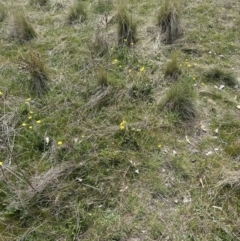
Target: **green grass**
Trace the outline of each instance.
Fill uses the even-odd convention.
[[[62,240],[105,241],[122,240],[138,241],[167,240],[185,241],[194,240],[218,240],[231,241],[240,240],[239,224],[239,142],[240,130],[238,105],[240,100],[238,82],[239,39],[237,2],[215,1],[166,1],[160,3],[153,0],[147,2],[134,0],[123,3],[124,8],[119,8],[119,1],[86,1],[70,3],[66,1],[53,0],[40,7],[39,1],[34,1],[34,6],[23,0],[3,0],[2,5],[6,14],[0,22],[0,153],[0,240]],[[169,12],[166,6],[170,7],[172,28],[171,44],[167,44],[165,36],[155,16]],[[87,17],[83,23],[78,11],[75,15],[79,3]],[[13,17],[15,12],[28,13],[17,20]],[[77,16],[69,22],[69,15]]]

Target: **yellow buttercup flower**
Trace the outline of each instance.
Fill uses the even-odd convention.
[[[41,120],[37,120],[36,123],[39,124],[41,123]]]
[[[126,125],[126,121],[124,120],[120,123],[119,128],[120,126],[120,130],[124,130]]]
[[[3,95],[3,94],[0,90],[0,96]]]
[[[114,64],[118,63],[118,59],[114,59],[112,62],[112,64]]]
[[[24,122],[23,124],[22,122],[22,126],[26,127],[24,126],[28,125]]]
[[[161,148],[163,146],[160,144],[158,144],[158,148]]]
[[[140,72],[142,72],[146,69],[145,68],[144,66],[140,68]]]
[[[28,119],[31,120],[32,118],[32,116],[28,116]]]
[[[59,146],[63,144],[63,142],[62,141],[58,141],[58,143],[57,143]]]
[[[4,163],[0,162],[0,166],[4,165],[2,164]]]
[[[29,129],[32,129],[34,127],[30,126],[29,125]]]

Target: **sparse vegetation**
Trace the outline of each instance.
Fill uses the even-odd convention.
[[[160,29],[162,43],[163,42],[167,44],[172,44],[182,33],[182,26],[180,21],[181,7],[181,0],[176,0],[172,1],[165,0],[162,4],[158,13],[157,18],[157,25],[158,25]]]
[[[37,3],[42,0],[33,0],[34,6],[23,0],[1,0],[6,15],[0,23],[0,229],[0,240],[49,241],[54,240],[111,241],[150,241],[154,240],[173,241],[240,241],[239,229],[240,225],[239,212],[240,129],[239,66],[239,47],[240,32],[237,27],[239,15],[236,1],[194,1],[136,1],[120,2],[116,0],[76,1],[50,0],[44,7]],[[83,8],[88,20],[82,23],[81,13],[69,21],[68,14],[74,5],[74,11],[79,2]],[[25,27],[31,25],[37,35],[23,28],[19,20],[14,24],[15,12],[24,11]],[[166,21],[156,23],[159,7]],[[178,39],[185,25],[183,39]],[[118,7],[120,3],[126,7]]]
[[[126,7],[121,5],[119,8],[117,16],[118,32],[118,44],[121,46],[125,45],[130,46],[136,43],[136,28],[137,26],[135,22],[133,21],[132,16],[129,15],[127,11]]]
[[[69,10],[67,17],[67,22],[68,24],[72,24],[76,22],[83,22],[85,21],[87,17],[87,13],[86,12],[83,4],[79,1],[77,2],[70,7]]]
[[[24,42],[32,40],[32,39],[37,37],[37,35],[34,29],[27,18],[25,17],[24,13],[20,12],[16,12],[12,14],[12,19],[9,27],[10,29],[10,33],[9,37],[19,42]]]

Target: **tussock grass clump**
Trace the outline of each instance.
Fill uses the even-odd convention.
[[[98,70],[97,74],[96,78],[97,76],[97,81],[99,85],[104,86],[108,86],[109,84],[109,82],[107,72],[103,67],[100,67]]]
[[[15,40],[20,42],[24,42],[32,40],[32,39],[37,37],[37,35],[34,29],[28,20],[22,12],[15,12],[17,13],[13,13],[12,19],[10,27],[10,32],[9,37]]]
[[[112,0],[99,0],[95,6],[94,8],[94,12],[98,14],[102,14],[110,12],[112,10],[113,6]]]
[[[106,54],[108,53],[108,49],[109,49],[108,43],[104,35],[100,33],[102,32],[101,31],[98,27],[97,30],[95,32],[95,36],[93,40],[89,43],[88,47],[92,55],[96,55],[100,57],[102,57]]]
[[[172,85],[168,91],[167,91],[166,95],[161,104],[163,108],[171,112],[175,112],[180,118],[181,120],[185,121],[189,121],[193,119],[197,115],[197,111],[194,99],[195,97],[195,92],[190,82],[186,81],[180,81]]]
[[[80,23],[85,21],[87,17],[87,14],[82,3],[80,2],[78,2],[76,3],[70,7],[67,17],[67,23],[70,24],[74,24],[76,22],[80,22]]]
[[[176,80],[181,73],[182,72],[179,66],[179,60],[178,62],[179,54],[178,52],[174,52],[171,56],[171,57],[170,61],[166,63],[164,70],[164,73],[165,77],[169,77],[174,80]]]
[[[182,27],[180,21],[180,12],[181,8],[180,7],[181,2],[178,0],[171,1],[165,0],[159,10],[157,18],[157,25],[159,26],[161,34],[162,40],[165,44],[172,44],[182,33]]]
[[[121,46],[125,45],[130,46],[135,43],[136,43],[136,26],[137,26],[135,22],[133,22],[132,17],[128,14],[126,9],[124,6],[120,6],[118,12],[117,16],[118,32],[118,44]]]
[[[239,170],[237,171],[224,170],[223,173],[223,179],[218,182],[217,184],[217,188],[231,188],[239,191],[240,189],[240,172]]]
[[[218,82],[222,82],[226,84],[227,86],[234,87],[238,83],[236,79],[236,78],[233,73],[227,71],[222,69],[219,67],[213,67],[206,70],[204,75],[207,81],[215,83]]]
[[[42,7],[42,6],[46,6],[48,4],[49,0],[30,0],[29,4],[30,2],[30,5],[34,5]]]
[[[29,90],[38,96],[40,96],[47,92],[49,88],[49,83],[50,81],[47,70],[44,63],[43,62],[39,53],[34,52],[30,52],[26,57],[20,57],[20,63],[21,69],[22,69],[29,73],[31,77],[29,81]]]
[[[0,22],[4,21],[7,16],[7,12],[6,7],[2,4],[0,2]]]

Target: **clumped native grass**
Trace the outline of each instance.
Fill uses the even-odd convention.
[[[6,7],[2,4],[0,2],[0,22],[4,21],[7,16],[7,12]]]
[[[157,25],[159,26],[161,35],[161,40],[166,44],[172,44],[182,33],[182,26],[180,20],[181,2],[178,0],[171,1],[165,0],[162,4],[158,13],[157,20]]]
[[[72,24],[76,22],[80,22],[80,23],[85,21],[87,17],[87,13],[86,12],[83,4],[79,1],[80,2],[77,2],[70,7],[68,13],[67,18],[67,22],[68,24]]]
[[[48,4],[49,0],[30,0],[29,4],[30,2],[30,5],[42,6],[40,7],[45,6]]]
[[[238,73],[238,42],[240,33],[236,27],[238,15],[237,1],[231,1],[232,8],[225,9],[226,0],[210,1],[184,1],[181,20],[187,28],[184,40],[172,45],[159,44],[160,27],[151,25],[153,14],[165,1],[125,1],[128,15],[142,25],[137,27],[137,44],[132,48],[127,45],[127,39],[118,45],[117,30],[117,9],[108,12],[106,3],[111,2],[114,7],[121,2],[116,0],[75,1],[59,0],[50,0],[46,7],[32,6],[23,0],[12,1],[2,0],[8,11],[23,8],[40,36],[27,44],[17,44],[4,37],[9,31],[7,19],[0,23],[0,73],[0,240],[48,241],[53,240],[110,241],[170,240],[199,241],[240,241],[239,220],[240,187],[239,183],[240,157],[239,89],[226,88],[221,91],[205,79],[204,70],[212,66],[232,66],[229,70]],[[88,17],[86,23],[81,24],[76,20],[76,25],[67,25],[65,20],[71,3],[83,3]],[[182,72],[175,81],[171,81],[177,70],[176,63],[169,63],[174,57],[168,54],[178,52]],[[47,83],[45,96],[34,90],[41,86]],[[19,66],[22,70],[16,68],[16,56],[23,56]],[[164,73],[167,63],[169,69],[168,76]],[[94,8],[98,4],[103,7],[98,10]],[[219,34],[224,29],[232,30]],[[50,63],[51,69],[46,68]]]
[[[232,87],[236,86],[238,83],[236,78],[234,74],[233,73],[220,68],[221,67],[212,67],[205,71],[204,76],[208,82],[214,82],[212,83],[222,82],[227,85],[227,86]]]
[[[108,75],[106,70],[102,67],[101,66],[98,70],[97,74],[96,78],[97,76],[97,81],[99,85],[104,86],[108,86],[109,84]]]
[[[170,61],[167,62],[164,69],[164,73],[165,77],[169,77],[173,80],[176,80],[181,73],[182,72],[180,67],[179,64],[179,53],[177,52],[173,52],[175,53],[172,53]]]
[[[26,42],[32,40],[32,39],[37,37],[37,35],[34,29],[27,18],[25,17],[24,13],[20,12],[17,12],[12,14],[12,19],[10,25],[10,32],[9,37],[19,42]]]
[[[95,36],[93,40],[89,43],[88,47],[90,51],[92,56],[102,57],[106,54],[108,53],[109,48],[108,43],[105,36],[102,34],[100,29],[98,27],[95,32]]]
[[[193,88],[192,84],[185,80],[184,81],[180,81],[172,85],[167,92],[161,104],[162,107],[167,110],[175,113],[179,116],[181,120],[185,121],[189,121],[193,119],[193,118],[197,116],[197,111],[195,101],[195,92]]]
[[[46,67],[39,53],[34,52],[30,52],[26,57],[21,57],[19,58],[20,62],[21,69],[22,69],[28,73],[29,73],[31,78],[30,79],[28,85],[30,92],[38,96],[41,96],[47,92],[49,88],[49,84],[50,80]]]
[[[98,1],[94,8],[94,12],[98,14],[101,14],[108,13],[112,10],[113,6],[112,0],[98,0]]]
[[[136,43],[136,28],[137,26],[135,22],[133,20],[131,15],[130,17],[125,6],[120,6],[118,12],[117,16],[118,32],[118,44],[121,46],[125,45],[130,46]]]

